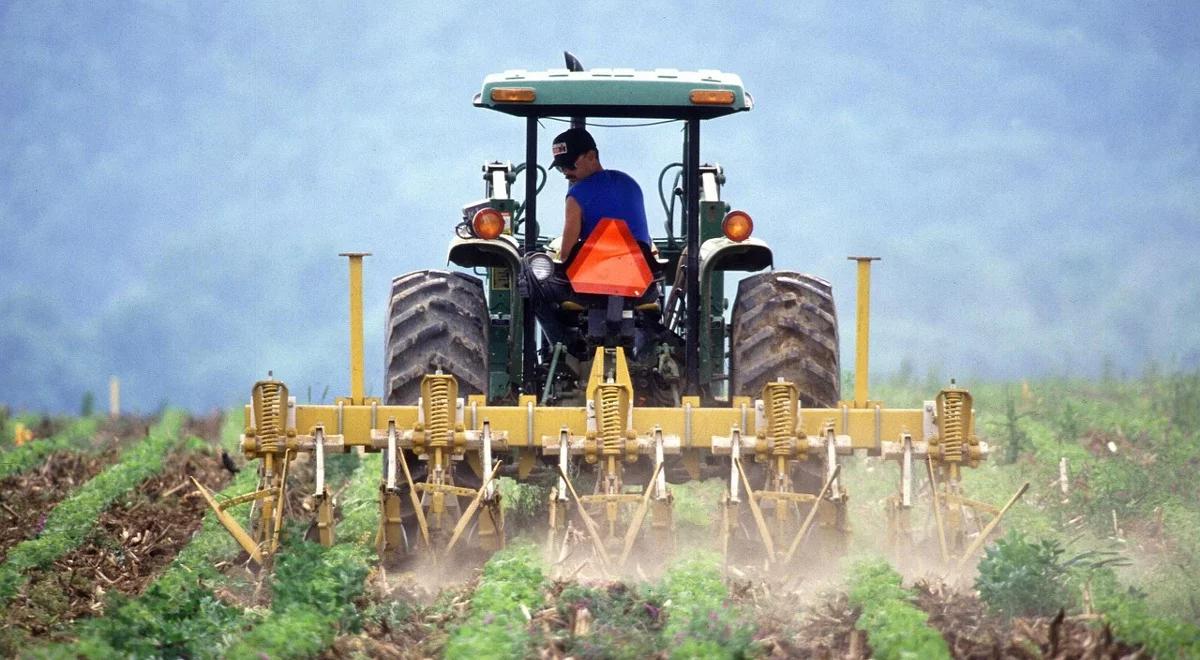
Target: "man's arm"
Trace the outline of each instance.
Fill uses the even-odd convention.
[[[561,240],[561,252],[560,259],[565,260],[579,239],[582,223],[582,209],[576,200],[572,197],[568,196],[565,203],[565,214],[564,225]]]

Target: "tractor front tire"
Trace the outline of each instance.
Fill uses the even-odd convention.
[[[459,396],[486,393],[489,379],[488,364],[488,310],[482,283],[479,279],[462,273],[435,270],[409,272],[393,280],[386,334],[386,378],[385,385],[386,403],[392,405],[416,405],[420,396],[420,387],[423,376],[440,370],[457,378]]]
[[[835,408],[840,400],[840,378],[837,317],[831,286],[826,280],[810,275],[784,271],[774,271],[745,278],[740,282],[732,314],[731,371],[732,394],[758,398],[765,384],[781,377],[796,384],[802,406],[806,408]]]

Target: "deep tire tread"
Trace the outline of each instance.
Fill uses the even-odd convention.
[[[422,377],[439,369],[456,377],[460,396],[487,392],[488,379],[488,311],[482,283],[479,279],[462,273],[436,270],[424,270],[406,274],[393,279],[387,325],[385,353],[386,379],[386,404],[415,405],[419,397]]]
[[[782,377],[797,384],[802,405],[807,408],[835,408],[840,398],[840,376],[837,317],[831,286],[827,281],[811,275],[786,271],[775,271],[747,277],[740,282],[733,310],[732,329],[731,371],[733,394],[757,397],[766,383]]]

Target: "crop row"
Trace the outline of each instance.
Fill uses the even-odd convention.
[[[98,420],[93,417],[77,419],[60,432],[48,438],[37,439],[18,447],[14,447],[3,453],[3,459],[0,463],[0,480],[35,467],[51,454],[61,451],[78,451],[84,448],[82,441],[93,435],[98,427]]]
[[[1200,627],[1193,623],[1160,617],[1152,614],[1143,595],[1133,590],[1120,587],[1113,572],[1105,572],[1102,577],[1093,581],[1096,609],[1103,614],[1105,620],[1119,639],[1142,645],[1156,657],[1200,658]]]
[[[447,657],[524,657],[532,650],[528,626],[529,613],[540,609],[544,601],[544,589],[546,581],[537,550],[532,545],[516,544],[508,547],[494,555],[485,565],[481,579],[472,597],[471,613],[467,621],[452,632],[446,650]]]
[[[225,577],[215,566],[238,556],[238,546],[212,513],[205,516],[201,528],[162,574],[137,599],[111,595],[104,617],[90,620],[78,626],[74,633],[77,639],[74,643],[52,645],[35,650],[35,654],[44,657],[116,657],[122,655],[138,657],[177,657],[213,655],[224,637],[246,624],[245,612],[214,597],[214,588],[223,582]],[[254,470],[242,469],[218,496],[226,498],[255,488],[257,476]],[[222,446],[227,451],[236,451],[241,425],[237,415],[228,415],[221,431]]]
[[[180,442],[182,413],[169,411],[144,440],[126,449],[118,461],[84,484],[71,496],[63,501],[48,514],[40,534],[13,547],[9,552],[6,562],[0,566],[0,604],[6,604],[25,584],[30,570],[45,567],[61,556],[77,547],[87,538],[102,511],[119,496],[162,469],[164,458],[170,449]]]
[[[875,658],[885,659],[914,658],[950,658],[949,650],[942,635],[927,625],[928,614],[913,605],[914,593],[902,587],[902,578],[890,565],[880,559],[856,564],[852,570],[849,593],[850,603],[862,611],[855,627],[865,631]]]
[[[367,576],[375,553],[372,541],[378,514],[378,483],[381,461],[379,454],[364,456],[350,477],[341,506],[343,517],[337,528],[338,542],[329,548],[310,542],[289,544],[276,558],[272,583],[272,607],[264,620],[236,640],[222,655],[231,658],[290,657],[310,657],[327,648],[339,633],[357,630],[362,623],[357,603],[363,596]]]
[[[445,651],[446,657],[528,657],[537,653],[530,631],[532,614],[551,610],[569,629],[555,641],[563,653],[581,657],[646,657],[666,652],[674,658],[742,658],[752,651],[753,627],[731,601],[716,555],[705,553],[675,563],[658,584],[624,587],[570,583],[556,597],[553,609],[545,611],[551,586],[545,576],[543,563],[535,546],[517,543],[494,555],[484,567],[483,574],[471,598],[471,610],[466,620],[452,630]]]
[[[138,598],[113,597],[107,609],[107,615],[78,626],[76,642],[45,647],[34,653],[42,657],[110,657],[120,655],[140,657],[246,657],[266,653],[274,657],[303,655],[321,649],[336,629],[337,616],[353,611],[343,606],[337,613],[330,610],[334,601],[352,602],[353,596],[328,587],[339,582],[347,592],[361,591],[365,571],[346,570],[353,565],[366,566],[365,558],[351,558],[364,544],[350,542],[328,550],[310,543],[290,542],[285,534],[284,545],[274,566],[274,597],[271,609],[243,608],[233,599],[218,594],[250,590],[237,576],[224,573],[218,567],[238,557],[240,549],[210,511],[190,543],[176,557],[170,566]],[[345,518],[339,528],[340,538],[351,542],[370,534],[374,500],[370,472],[359,469],[346,497]],[[217,495],[220,500],[252,490],[257,482],[256,470],[244,469]],[[229,415],[221,432],[224,450],[236,451],[241,425],[237,415]],[[335,481],[345,464],[358,458],[350,455],[331,457],[331,481]],[[361,500],[364,489],[367,493],[365,505]],[[319,602],[319,608],[304,606]]]
[[[730,607],[728,590],[722,575],[718,557],[710,553],[702,553],[677,563],[667,571],[662,584],[664,609],[668,618],[661,634],[672,658],[733,658],[746,656],[752,642],[753,628],[736,608]]]

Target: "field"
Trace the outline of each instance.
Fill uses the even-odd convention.
[[[375,543],[380,456],[347,454],[329,458],[328,476],[340,507],[336,543],[329,549],[307,540],[312,504],[299,486],[293,489],[282,549],[265,570],[255,570],[189,485],[192,475],[225,497],[253,490],[256,476],[236,452],[241,413],[197,418],[173,410],[151,419],[52,418],[4,413],[2,427],[0,562],[0,654],[25,657],[629,657],[1200,657],[1200,374],[1151,373],[1139,378],[988,384],[973,387],[981,435],[993,446],[990,460],[964,478],[971,496],[999,505],[1028,480],[1032,485],[974,569],[947,580],[934,552],[893,558],[886,553],[884,503],[898,479],[895,465],[861,457],[846,461],[843,472],[852,498],[853,535],[844,557],[800,562],[789,579],[762,580],[735,565],[724,571],[710,534],[718,486],[704,482],[676,487],[679,546],[666,565],[626,576],[566,575],[538,549],[541,497],[534,489],[503,483],[512,540],[504,551],[450,568],[377,561]],[[913,406],[938,385],[893,379],[872,393],[890,405]],[[15,447],[12,429],[18,421],[35,430],[38,439]],[[293,484],[309,483],[300,464]],[[234,470],[222,465],[222,451],[232,457]]]

